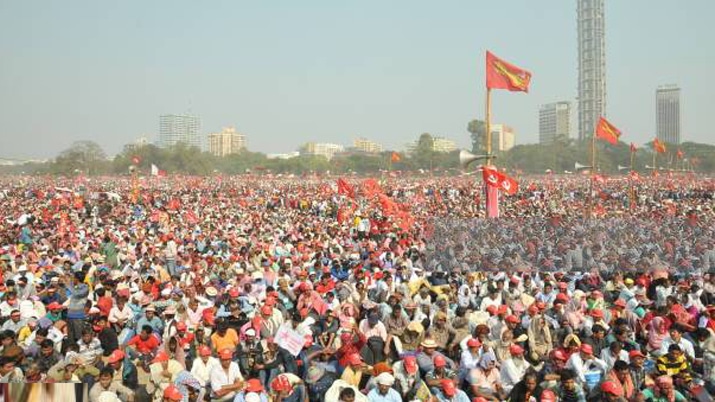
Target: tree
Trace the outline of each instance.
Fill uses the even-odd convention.
[[[486,144],[487,140],[486,131],[486,122],[484,121],[475,119],[469,122],[467,126],[467,131],[471,134],[472,148],[472,153],[486,153]]]
[[[414,158],[418,168],[431,169],[433,160],[434,152],[434,140],[432,136],[428,133],[424,133],[419,136],[416,148],[414,154]]]
[[[55,160],[51,170],[55,173],[68,174],[83,173],[89,175],[105,173],[109,166],[106,155],[102,148],[96,142],[85,140],[75,142],[67,149],[61,152]]]

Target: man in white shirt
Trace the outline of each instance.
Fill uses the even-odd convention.
[[[564,368],[571,369],[576,373],[579,385],[582,385],[586,383],[585,373],[592,367],[595,366],[603,371],[607,371],[607,364],[602,360],[593,356],[593,349],[591,345],[585,343],[581,345],[579,353],[573,353],[567,362]]]
[[[667,354],[669,346],[673,344],[679,345],[681,349],[688,359],[688,360],[692,361],[695,357],[694,348],[693,343],[683,337],[679,327],[675,325],[670,328],[669,332],[669,336],[663,339],[661,349],[661,355]]]
[[[524,349],[520,346],[516,344],[512,344],[509,349],[511,357],[503,362],[500,372],[503,387],[505,392],[509,393],[516,383],[518,383],[523,377],[526,371],[531,366],[524,358]]]
[[[209,383],[211,372],[214,368],[220,366],[219,360],[211,355],[212,353],[210,347],[203,345],[199,347],[198,352],[199,358],[194,360],[191,369],[191,373],[198,381],[203,388]]]
[[[229,348],[219,351],[220,365],[214,366],[210,373],[210,380],[212,391],[211,400],[215,402],[225,402],[233,400],[237,392],[242,389],[244,380],[240,372],[238,364],[232,361],[233,353]]]

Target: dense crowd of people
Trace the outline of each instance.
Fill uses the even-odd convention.
[[[509,401],[513,402],[668,401],[706,400],[715,390],[715,181],[694,176],[624,179],[552,176],[522,178],[517,195],[500,197],[501,218],[485,219],[482,183],[473,177],[388,177],[384,180],[319,178],[218,177],[143,179],[124,177],[57,179],[10,177],[0,179],[0,331],[0,383],[10,383],[10,394],[25,401],[52,398],[94,402],[189,401],[284,402],[299,401]]]

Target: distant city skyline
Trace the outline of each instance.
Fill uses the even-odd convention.
[[[308,141],[350,144],[354,133],[380,142],[385,149],[399,149],[424,132],[453,139],[459,148],[471,148],[467,124],[474,119],[484,119],[484,56],[487,49],[534,74],[529,94],[494,93],[491,120],[509,125],[519,134],[518,144],[539,142],[538,114],[540,105],[558,100],[572,101],[572,114],[578,114],[578,2],[535,2],[524,0],[485,3],[462,0],[441,4],[424,1],[338,3],[319,0],[305,4],[277,4],[219,0],[208,5],[183,0],[146,2],[131,0],[111,5],[82,0],[70,3],[1,2],[0,15],[3,61],[0,65],[0,138],[5,139],[0,157],[42,159],[53,157],[77,140],[93,140],[112,156],[140,136],[157,137],[157,116],[166,113],[201,115],[201,136],[220,131],[223,126],[234,124],[251,139],[250,150],[271,153],[289,153]],[[714,142],[708,117],[714,103],[715,83],[706,79],[715,68],[715,52],[706,51],[715,40],[715,31],[708,19],[715,11],[715,1],[694,0],[686,4],[664,1],[631,0],[627,2],[605,1],[606,37],[607,118],[623,132],[623,141],[644,144],[656,136],[656,111],[653,105],[654,87],[676,81],[688,100],[681,112],[680,141]]]

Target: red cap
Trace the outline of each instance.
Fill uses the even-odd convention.
[[[441,368],[446,367],[446,360],[443,356],[439,355],[438,355],[434,357],[433,362],[435,367]]]
[[[182,321],[178,321],[176,325],[176,329],[179,331],[186,331],[187,329],[187,324]]]
[[[552,358],[558,360],[565,361],[568,359],[567,358],[565,354],[562,350],[558,349],[556,349],[553,351]]]
[[[507,314],[508,310],[507,306],[505,305],[501,305],[498,308],[498,312],[496,313],[500,315],[503,314]]]
[[[289,392],[292,388],[291,384],[286,375],[280,375],[271,381],[270,385],[271,389],[277,392]]]
[[[486,310],[487,312],[493,315],[497,314],[498,309],[497,306],[493,305],[491,305],[486,308]]]
[[[163,393],[163,397],[172,401],[181,401],[183,398],[183,396],[176,386],[172,384],[173,385],[170,385],[165,389]]]
[[[108,362],[110,363],[114,363],[123,360],[125,356],[125,353],[121,350],[117,349],[112,352],[108,358]]]
[[[239,295],[239,290],[237,288],[233,288],[228,291],[230,298],[237,298]]]
[[[505,319],[506,322],[509,323],[518,323],[519,321],[518,317],[517,317],[514,315],[508,315]]]
[[[214,311],[210,309],[206,309],[202,311],[202,316],[203,320],[207,322],[210,325],[214,325],[215,321]]]
[[[467,343],[467,346],[470,348],[475,347],[473,348],[477,348],[481,346],[481,342],[478,339],[474,338],[470,338]]]
[[[618,396],[622,396],[623,394],[623,390],[619,385],[612,381],[606,381],[601,384],[601,388],[602,392]]]
[[[524,349],[520,346],[516,344],[512,344],[509,349],[511,355],[516,356],[521,355],[524,353]]]
[[[408,374],[414,375],[417,371],[418,368],[415,356],[408,356],[404,358],[404,367]]]
[[[272,307],[265,305],[261,308],[261,314],[266,315],[272,315],[273,311]]]
[[[626,301],[623,299],[618,298],[614,303],[614,306],[616,306],[624,308],[626,307]]]
[[[590,313],[591,316],[595,318],[602,318],[604,317],[603,312],[601,309],[593,309]]]
[[[206,345],[201,345],[198,350],[199,355],[202,356],[211,356],[212,353],[210,347],[209,347]]]
[[[219,358],[223,360],[228,360],[233,358],[233,352],[231,349],[225,348],[227,349],[222,349],[219,353]]]
[[[489,402],[486,398],[482,397],[476,397],[472,399],[472,402]]]
[[[569,296],[563,293],[560,293],[556,295],[555,300],[560,302],[565,303],[569,301]]]
[[[253,378],[248,380],[247,379],[245,391],[247,392],[251,392],[260,393],[264,391],[263,386],[260,380],[258,379]]]
[[[593,354],[593,349],[591,345],[585,343],[580,346],[580,351],[583,353],[591,355]]]
[[[549,389],[544,389],[541,394],[541,401],[539,402],[556,402],[557,400],[556,394],[551,390]]]
[[[546,304],[544,302],[538,301],[535,304],[537,308],[541,311],[545,310],[546,308]]]
[[[629,359],[633,359],[637,357],[645,358],[646,357],[643,353],[638,350],[633,350],[629,352]]]
[[[51,302],[47,307],[47,309],[53,311],[62,310],[63,308],[64,307],[57,302]]]
[[[456,388],[453,380],[447,379],[443,379],[442,381],[441,379],[441,384],[443,392],[446,396],[451,397],[455,395],[456,393]]]
[[[348,363],[351,365],[358,365],[362,364],[362,360],[359,354],[355,353],[353,354],[351,354],[348,358]]]
[[[160,350],[157,354],[152,361],[152,365],[154,363],[165,362],[169,360],[169,356],[164,350]]]

